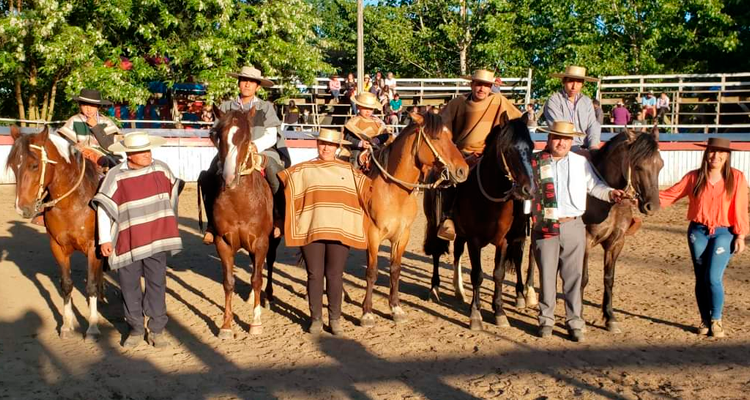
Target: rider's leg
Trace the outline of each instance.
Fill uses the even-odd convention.
[[[453,187],[442,189],[439,190],[439,196],[438,205],[442,222],[438,231],[437,236],[442,239],[451,241],[455,239],[456,234],[455,225],[452,218],[456,194],[456,189]]]
[[[265,168],[265,176],[273,194],[274,202],[273,212],[274,228],[273,237],[279,237],[283,229],[284,221],[284,198],[279,179],[278,178],[277,173],[283,170],[284,168],[277,153],[273,152],[263,152],[267,159],[267,164]]]
[[[207,244],[213,244],[215,231],[214,225],[213,207],[220,188],[221,181],[220,180],[218,164],[218,155],[212,161],[208,170],[201,175],[197,183],[201,188],[202,195],[207,219],[207,226],[203,241]]]

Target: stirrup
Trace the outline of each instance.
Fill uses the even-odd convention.
[[[211,231],[207,230],[204,235],[203,240],[203,242],[205,245],[209,245],[214,244],[215,239],[214,235]]]
[[[445,219],[441,225],[437,233],[438,238],[449,241],[453,241],[456,237],[455,226],[451,219]]]

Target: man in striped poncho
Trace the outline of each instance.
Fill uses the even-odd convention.
[[[173,255],[183,249],[177,222],[177,201],[182,181],[176,178],[165,163],[152,159],[151,149],[164,143],[164,138],[151,136],[143,132],[134,132],[125,136],[124,140],[109,147],[112,153],[126,153],[128,159],[109,171],[93,201],[97,206],[99,242],[102,255],[107,257],[111,270],[117,270],[123,298],[125,318],[132,329],[122,346],[129,347],[138,345],[144,338],[144,314],[149,317],[148,327],[149,331],[148,342],[157,347],[168,347],[169,343],[162,333],[167,322],[165,298],[166,284],[166,262],[167,252]],[[140,277],[145,278],[145,294],[141,289]]]

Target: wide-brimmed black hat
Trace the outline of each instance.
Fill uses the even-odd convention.
[[[727,139],[721,138],[709,138],[706,144],[697,144],[697,146],[708,148],[712,148],[725,151],[730,151],[737,150],[731,146],[731,141]]]
[[[102,99],[101,93],[97,90],[89,89],[81,89],[79,96],[74,96],[72,100],[82,103],[97,105],[112,105],[112,102]]]

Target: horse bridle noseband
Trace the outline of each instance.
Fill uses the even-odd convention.
[[[85,159],[81,158],[81,172],[74,186],[61,196],[56,199],[46,202],[43,201],[47,195],[47,191],[44,182],[47,168],[47,164],[57,164],[58,162],[48,158],[46,150],[44,146],[39,146],[30,144],[29,147],[36,150],[39,150],[41,154],[42,168],[39,181],[37,194],[35,200],[34,210],[36,214],[45,209],[53,207],[59,202],[67,197],[75,191],[80,185],[85,174],[85,170],[86,166]]]
[[[500,151],[501,158],[505,171],[506,178],[511,182],[511,188],[504,193],[503,197],[498,198],[489,195],[485,189],[482,183],[480,171],[480,167],[483,159],[480,159],[476,166],[476,171],[478,184],[480,191],[484,197],[488,200],[492,202],[498,203],[507,201],[511,196],[513,192],[517,186],[517,182],[514,178],[505,158],[504,153]]]
[[[448,168],[448,164],[434,146],[430,139],[426,134],[423,127],[419,127],[418,134],[414,147],[414,154],[415,156],[421,146],[422,138],[431,151],[437,161],[443,165],[444,167],[436,181],[428,184],[424,183],[414,183],[406,182],[395,177],[389,173],[387,171],[378,161],[370,151],[370,158],[383,175],[389,180],[391,180],[409,189],[433,189],[444,188],[452,185],[449,183],[445,184],[445,182],[450,180]]]

